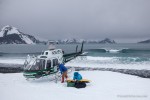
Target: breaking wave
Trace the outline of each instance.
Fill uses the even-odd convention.
[[[105,68],[118,68],[122,69],[120,68],[127,69],[150,69],[149,64],[150,66],[150,58],[146,58],[134,57],[99,57],[85,56],[81,56],[83,57],[78,57],[75,59],[71,61],[66,64],[68,66],[83,67],[90,67]]]
[[[132,63],[142,63],[149,62],[150,64],[150,58],[144,57],[100,57],[86,56],[82,56],[84,57],[80,56],[75,59],[73,60],[78,62],[83,61],[92,62],[107,63],[113,63],[111,64],[116,63],[121,63],[125,64]]]
[[[150,53],[150,50],[148,49],[127,49],[129,48],[123,49],[106,49],[103,48],[99,49],[90,49],[86,51],[93,52],[105,53],[109,52],[107,53],[144,53],[145,52]]]

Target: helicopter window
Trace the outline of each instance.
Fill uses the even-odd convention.
[[[51,68],[51,60],[47,60],[47,64],[46,68],[49,69]]]
[[[43,70],[45,67],[45,60],[41,59],[36,59],[36,60],[31,67],[30,71],[31,70]]]
[[[42,56],[39,58],[48,58],[46,56]]]
[[[48,52],[45,52],[46,55],[48,55]]]
[[[58,64],[58,59],[53,59],[53,66],[57,66]]]

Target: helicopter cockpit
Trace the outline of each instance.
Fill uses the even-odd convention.
[[[31,62],[26,66],[25,67],[24,69],[27,70],[33,70],[31,71],[39,70],[43,70],[45,67],[45,60],[43,59],[35,59],[35,60]]]
[[[34,77],[34,74],[36,78],[38,73],[38,77],[40,75],[47,75],[52,74],[58,72],[58,64],[63,62],[63,53],[61,49],[56,49],[54,50],[47,50],[45,51],[40,55],[38,57],[34,57],[28,61],[26,65],[24,67],[24,76],[28,78]]]

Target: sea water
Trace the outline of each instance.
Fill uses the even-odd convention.
[[[130,43],[120,43],[116,44],[84,44],[84,48],[83,50],[85,55],[87,56],[81,56],[71,61],[66,64],[67,66],[84,67],[89,67],[116,68],[123,69],[121,68],[142,69],[150,69],[150,44],[146,44]],[[15,44],[9,44],[5,45],[0,45],[0,63],[7,63],[11,64],[11,63],[15,64],[16,63],[23,64],[25,59],[26,59],[27,55],[33,55],[37,56],[37,55],[41,54],[42,51],[46,50],[48,46],[46,45],[33,45]],[[82,50],[81,49],[81,44],[59,44],[55,46],[57,47],[55,48],[60,48],[64,50],[65,54],[69,53],[76,52],[76,46],[78,45],[78,51]]]

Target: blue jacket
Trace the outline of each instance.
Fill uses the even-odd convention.
[[[59,67],[61,74],[67,71],[67,68],[63,65],[65,64],[60,64]]]
[[[73,80],[78,80],[78,81],[82,79],[82,77],[78,72],[74,72],[74,75]]]

